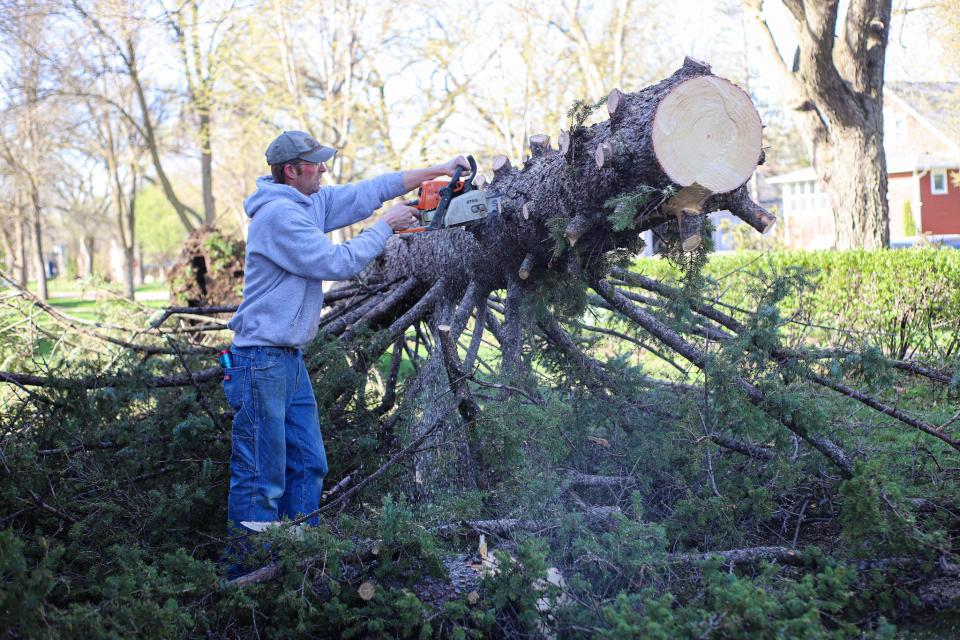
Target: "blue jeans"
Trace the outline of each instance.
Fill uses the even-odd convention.
[[[223,386],[227,401],[235,411],[232,433],[231,475],[228,502],[228,521],[233,526],[246,529],[242,522],[275,522],[285,517],[293,519],[319,509],[324,476],[329,472],[314,393],[299,349],[271,347],[234,347],[230,349],[233,366],[225,369]],[[318,524],[319,516],[313,516],[307,523]]]

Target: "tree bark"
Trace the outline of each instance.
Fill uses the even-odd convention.
[[[214,225],[216,218],[216,212],[213,188],[213,159],[211,135],[211,125],[209,112],[202,112],[200,118],[201,166],[201,176],[204,212],[204,224],[210,226]]]
[[[888,247],[890,241],[888,200],[886,196],[888,180],[882,138],[882,114],[878,114],[872,123],[856,127],[835,127],[830,138],[835,141],[829,149],[821,149],[817,169],[818,179],[827,191],[835,217],[836,247],[840,249],[864,248],[877,249]]]

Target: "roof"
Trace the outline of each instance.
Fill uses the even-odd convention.
[[[767,182],[774,184],[780,184],[797,182],[810,181],[816,180],[816,174],[813,167],[808,167],[768,178]]]
[[[960,165],[960,153],[943,153],[939,154],[920,154],[914,158],[906,159],[901,158],[887,164],[887,174],[902,173],[909,173],[934,169],[957,169]],[[808,167],[787,173],[766,178],[768,183],[780,185],[785,184],[818,180],[814,167]]]
[[[952,150],[906,155],[887,155],[887,174],[941,169],[955,169],[960,167],[960,82],[888,82],[885,87],[885,95],[900,104],[924,127]],[[817,180],[814,168],[808,167],[768,178],[770,184],[782,184]]]
[[[935,135],[954,148],[960,151],[960,82],[946,82],[942,83],[926,82],[891,82],[886,84],[885,93],[905,106]]]

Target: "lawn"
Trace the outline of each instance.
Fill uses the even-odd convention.
[[[112,283],[87,283],[79,281],[70,281],[62,278],[48,281],[49,304],[71,317],[87,321],[101,321],[110,313],[131,304],[122,297],[120,286]],[[162,309],[168,305],[167,284],[162,281],[138,286],[135,293],[137,305],[154,309]],[[32,282],[28,284],[29,291],[36,292],[36,283]]]
[[[111,325],[120,325],[134,329],[146,326],[146,319],[156,310],[168,306],[167,283],[152,283],[136,287],[136,302],[131,302],[122,296],[119,285],[113,283],[72,281],[62,278],[48,281],[49,305],[73,319],[86,323],[105,323]],[[41,329],[52,332],[50,336],[35,336],[33,346],[20,354],[27,358],[21,363],[28,368],[27,361],[48,363],[60,349],[53,347],[63,330],[49,314],[39,313],[33,316]],[[17,306],[21,307],[20,313],[25,315],[30,304],[22,300]],[[36,294],[36,282],[30,282],[27,289]],[[12,326],[19,326],[14,319]]]

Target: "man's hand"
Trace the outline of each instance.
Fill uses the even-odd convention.
[[[462,156],[458,156],[436,167],[443,175],[452,176],[457,166],[459,166],[467,170],[471,169],[467,160]]]
[[[396,204],[389,209],[382,219],[392,228],[394,232],[409,228],[418,221],[415,214],[418,210],[405,204]]]
[[[404,190],[408,191],[417,187],[422,183],[426,181],[432,180],[442,175],[452,176],[455,170],[459,166],[469,171],[469,164],[463,156],[458,156],[445,163],[433,165],[429,167],[421,169],[407,170],[402,172],[402,178]]]

